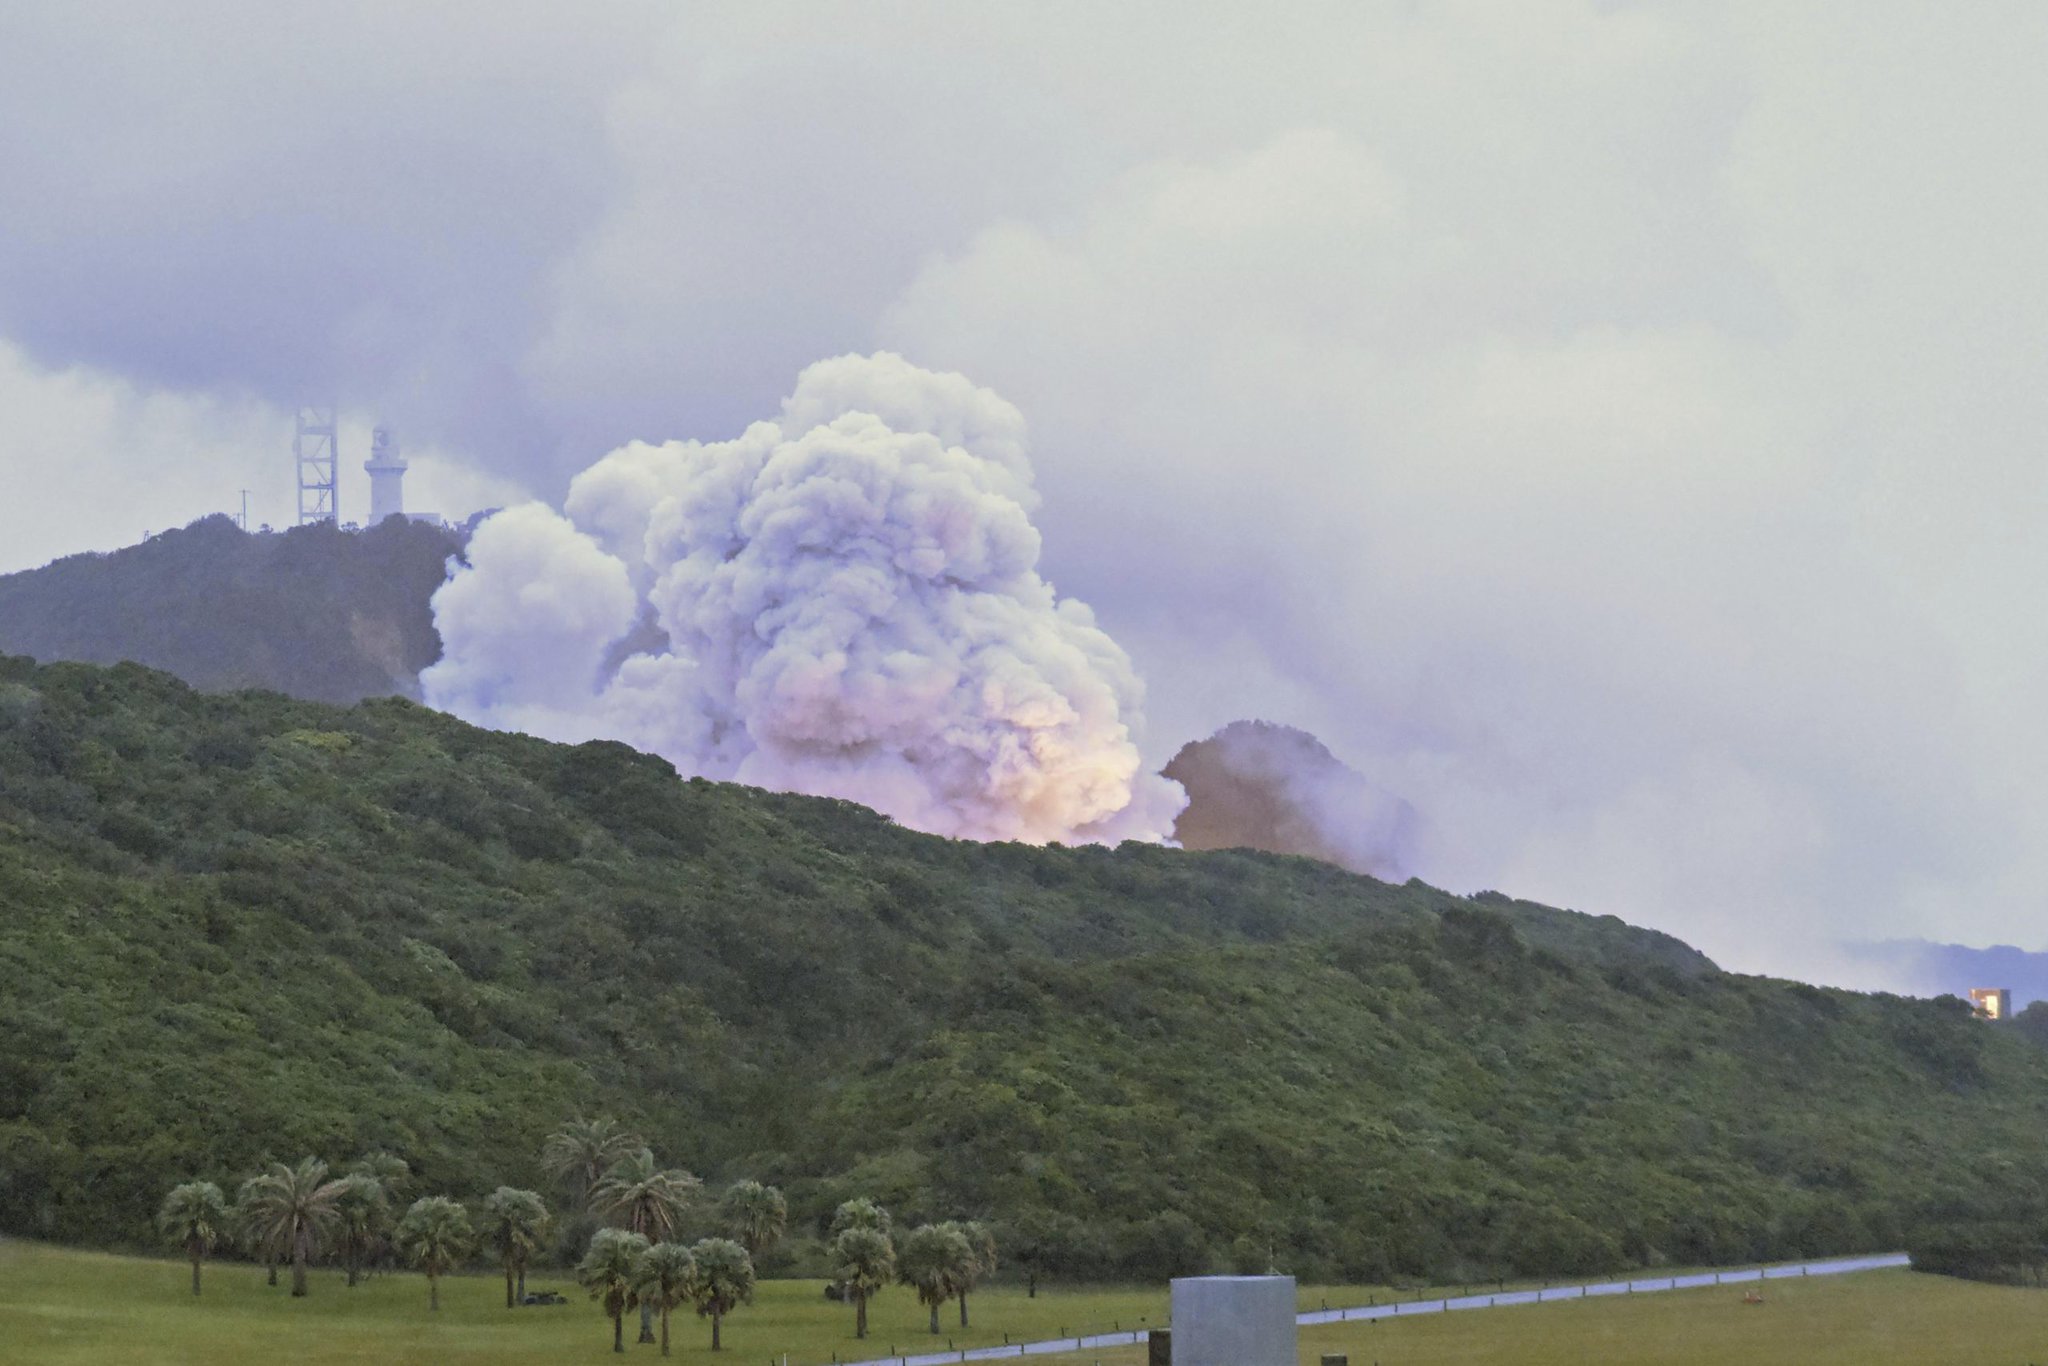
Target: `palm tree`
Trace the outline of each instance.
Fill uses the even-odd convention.
[[[387,1209],[404,1206],[409,1200],[413,1181],[412,1169],[406,1160],[386,1150],[376,1150],[364,1155],[349,1165],[346,1175],[365,1175],[378,1180],[386,1199]],[[389,1240],[381,1235],[370,1244],[369,1264],[373,1265],[391,1253]]]
[[[959,1232],[967,1244],[971,1256],[957,1269],[955,1277],[961,1329],[969,1328],[968,1296],[984,1278],[992,1274],[998,1265],[996,1240],[991,1229],[983,1222],[970,1220],[944,1223],[941,1227]]]
[[[653,1245],[640,1253],[633,1265],[631,1281],[631,1294],[641,1307],[650,1307],[658,1314],[660,1326],[660,1349],[663,1356],[670,1355],[670,1318],[673,1309],[689,1297],[695,1269],[691,1251],[678,1243],[662,1242]]]
[[[701,1184],[697,1177],[680,1169],[658,1169],[651,1151],[643,1147],[615,1163],[591,1191],[592,1209],[609,1222],[643,1236],[651,1243],[665,1240],[674,1232],[677,1222]],[[642,1305],[640,1339],[641,1343],[653,1343],[652,1307]]]
[[[870,1198],[860,1197],[843,1203],[836,1209],[829,1232],[834,1238],[849,1229],[856,1228],[870,1229],[888,1235],[891,1230],[891,1219],[886,1209]]]
[[[397,1242],[414,1264],[421,1267],[429,1279],[430,1311],[438,1311],[438,1278],[465,1260],[474,1246],[474,1233],[468,1212],[460,1203],[442,1196],[420,1198],[412,1204],[397,1229]]]
[[[723,1222],[730,1236],[744,1247],[751,1258],[757,1258],[776,1243],[786,1228],[787,1208],[783,1193],[778,1189],[750,1179],[735,1184],[726,1193],[722,1207]]]
[[[540,1246],[550,1224],[550,1215],[540,1195],[532,1191],[500,1186],[485,1202],[488,1235],[499,1254],[506,1274],[506,1305],[511,1308],[524,1298],[524,1274],[531,1256]],[[515,1275],[518,1293],[515,1298]]]
[[[411,1168],[405,1160],[387,1151],[378,1150],[365,1155],[349,1165],[346,1174],[369,1176],[377,1180],[388,1198],[393,1201],[402,1199],[407,1193],[411,1184]]]
[[[178,1186],[169,1192],[158,1213],[157,1223],[164,1236],[183,1247],[191,1260],[192,1293],[196,1297],[201,1294],[201,1264],[205,1254],[225,1238],[230,1220],[230,1212],[223,1191],[211,1181],[193,1181]]]
[[[835,1278],[856,1303],[856,1338],[865,1338],[867,1329],[867,1304],[870,1297],[889,1283],[895,1267],[894,1251],[887,1233],[874,1228],[855,1226],[842,1230],[832,1244],[833,1272]]]
[[[574,1208],[586,1208],[606,1171],[622,1158],[645,1146],[641,1139],[610,1118],[572,1119],[545,1140],[542,1152],[543,1168],[560,1186]]]
[[[925,1223],[912,1231],[904,1240],[897,1260],[897,1276],[900,1282],[915,1288],[919,1301],[930,1308],[929,1332],[939,1333],[939,1308],[958,1291],[958,1275],[964,1266],[972,1262],[973,1253],[964,1235],[955,1229]]]
[[[695,1269],[688,1291],[700,1316],[709,1316],[712,1322],[712,1351],[722,1350],[721,1335],[722,1317],[739,1305],[751,1302],[755,1283],[755,1272],[751,1257],[746,1248],[732,1239],[706,1238],[695,1244],[691,1251]]]
[[[259,1257],[266,1267],[268,1286],[275,1287],[277,1283],[277,1269],[282,1250],[261,1229],[256,1209],[259,1189],[257,1176],[244,1179],[238,1188],[236,1198],[230,1210],[229,1219],[235,1241],[253,1257]]]
[[[352,1288],[358,1284],[362,1266],[383,1235],[389,1222],[390,1206],[386,1186],[378,1177],[361,1170],[353,1170],[338,1181],[334,1206],[340,1233],[339,1239],[347,1270],[347,1285]]]
[[[650,1245],[642,1235],[615,1228],[603,1228],[595,1233],[585,1256],[576,1268],[577,1279],[601,1305],[614,1327],[614,1352],[623,1352],[622,1315],[633,1301],[634,1272],[638,1258]]]
[[[328,1165],[323,1161],[309,1156],[294,1167],[277,1162],[247,1183],[249,1227],[259,1245],[274,1256],[289,1255],[293,1267],[292,1297],[307,1295],[306,1269],[337,1217],[335,1203],[343,1183],[327,1180]]]
[[[612,1224],[642,1234],[652,1242],[662,1240],[673,1231],[677,1221],[702,1185],[698,1177],[682,1169],[658,1169],[651,1151],[643,1147],[612,1164],[592,1190],[592,1209]]]

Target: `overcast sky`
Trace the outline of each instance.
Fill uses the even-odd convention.
[[[451,513],[563,490],[569,477],[626,438],[734,437],[818,358],[884,348],[995,389],[1029,423],[1047,578],[1090,604],[1148,681],[1148,756],[1248,715],[1304,726],[1423,816],[1422,875],[1460,892],[1488,887],[1671,929],[1733,966],[1838,976],[1831,941],[1899,935],[2044,948],[2037,905],[2048,878],[2043,543],[2048,119],[2037,71],[2048,15],[2040,4],[1809,3],[875,4],[119,4],[16,0],[0,9],[0,572],[252,501],[257,522],[290,517],[290,406],[333,395],[350,419],[345,509],[366,506],[367,425],[391,421],[416,459],[410,501]]]

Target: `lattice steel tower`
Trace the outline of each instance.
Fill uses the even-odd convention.
[[[300,526],[322,521],[340,522],[338,506],[336,408],[328,407],[299,407],[293,446],[297,473]]]

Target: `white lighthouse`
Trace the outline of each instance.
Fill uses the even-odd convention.
[[[373,527],[380,524],[388,517],[404,515],[403,478],[408,467],[389,428],[379,426],[373,432],[371,457],[364,466],[371,479],[371,508],[367,524]]]

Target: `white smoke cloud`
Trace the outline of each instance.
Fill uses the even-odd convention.
[[[627,445],[575,478],[562,514],[533,503],[488,519],[434,605],[445,657],[422,677],[427,702],[478,723],[566,740],[612,737],[661,754],[689,773],[861,801],[919,829],[968,838],[1042,841],[1164,837],[1184,799],[1177,785],[1145,771],[1136,739],[1144,690],[1128,658],[1081,602],[1060,599],[1037,571],[1041,541],[1029,517],[1036,504],[1021,414],[993,392],[884,354],[833,359],[806,368],[775,421],[756,422],[734,441]]]

